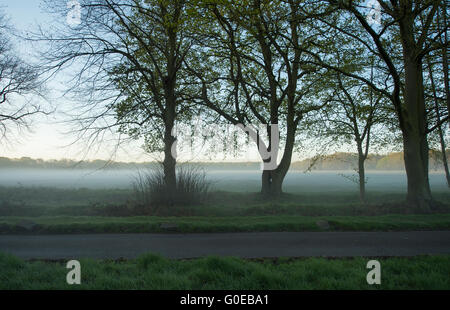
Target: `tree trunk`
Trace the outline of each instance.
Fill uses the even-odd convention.
[[[450,176],[448,164],[446,154],[446,148],[444,136],[442,128],[442,125],[438,124],[437,128],[440,141],[441,151],[442,155],[442,159],[448,187],[450,187]],[[427,62],[431,84],[433,95],[435,112],[437,117],[437,121],[440,122],[441,118],[438,99],[436,91],[436,86],[434,80],[432,67],[431,62],[429,58],[427,58]],[[448,100],[448,96],[447,94],[447,98]],[[447,91],[448,93],[448,88]]]
[[[428,177],[428,148],[426,139],[421,138],[416,135],[411,134],[410,137],[407,133],[404,137],[404,158],[408,184],[407,201],[411,206],[416,208],[420,211],[430,211],[430,204],[432,199],[431,194]],[[427,156],[424,155],[426,152]]]
[[[166,66],[166,71],[167,75],[163,77],[164,97],[165,97],[164,122],[165,127],[164,130],[164,180],[167,194],[169,195],[168,200],[169,204],[173,203],[173,199],[177,191],[176,168],[176,137],[172,135],[175,124],[176,116],[176,107],[177,103],[176,98],[177,74],[178,69],[176,65],[177,61],[177,31],[169,22],[166,29],[165,28],[168,38],[166,48],[167,48],[165,56],[167,61]],[[172,18],[171,23],[175,23],[179,22],[181,6],[181,3],[175,3],[175,9]],[[165,3],[164,5],[160,6],[163,16],[168,13],[168,8]]]
[[[164,144],[165,144],[164,149],[164,159],[163,163],[164,173],[164,181],[168,191],[172,193],[176,192],[176,161],[171,152],[173,143],[175,142],[175,138],[171,135],[171,131],[170,134],[165,133]]]
[[[262,174],[262,185],[261,192],[264,197],[271,198],[275,198],[279,197],[282,193],[282,186],[286,173],[283,174],[280,170],[276,169],[277,170],[264,170]]]
[[[407,177],[407,201],[411,209],[415,209],[422,212],[429,212],[432,205],[432,199],[428,175],[429,153],[427,137],[427,118],[425,108],[425,104],[422,61],[419,55],[414,36],[411,16],[406,16],[408,27],[401,27],[403,44],[403,59],[405,71],[405,82],[404,97],[405,103],[403,111],[404,121],[402,128],[405,166]]]
[[[177,188],[176,179],[176,154],[174,154],[175,148],[176,137],[172,135],[175,124],[176,111],[175,88],[175,80],[166,79],[165,84],[165,101],[166,101],[164,117],[164,159],[163,163],[164,173],[164,180],[167,192],[169,196],[168,198],[173,196],[176,192]]]
[[[366,192],[365,185],[365,169],[364,165],[365,159],[363,154],[362,153],[362,149],[361,152],[359,150],[358,155],[358,165],[359,185],[359,189],[360,199],[361,203],[365,204],[366,203],[365,190]]]
[[[444,79],[445,90],[446,98],[447,108],[450,114],[450,86],[448,70],[449,65],[448,64],[447,45],[448,41],[447,34],[447,30],[444,33],[444,39],[442,51],[442,55],[443,59],[442,63],[443,67]],[[448,187],[450,187],[450,176],[448,164],[446,154],[446,150],[445,141],[443,135],[442,129],[443,128],[439,127],[439,131],[441,144],[441,149],[443,157],[444,168],[445,170]],[[447,25],[446,4],[444,0],[443,5],[443,11],[444,25]],[[450,117],[449,119],[449,125],[450,123]]]
[[[444,31],[444,38],[443,42],[441,39],[442,47],[442,61],[444,77],[444,81],[446,98],[447,108],[449,112],[450,110],[450,86],[448,70],[449,65],[448,63],[447,44],[448,42],[447,31]],[[447,18],[446,1],[442,1],[443,19],[443,26],[446,27],[447,25]],[[450,117],[449,119],[449,126],[450,124]],[[438,13],[438,17],[439,19],[439,15]]]
[[[295,133],[298,125],[299,119],[294,122],[294,113],[293,112],[288,115],[287,126],[286,140],[283,155],[279,164],[276,169],[272,170],[264,170],[262,174],[262,183],[261,192],[265,197],[276,198],[280,196],[283,193],[282,188],[283,182],[288,171],[291,163],[295,140]],[[270,140],[270,147],[279,147],[279,145],[272,145],[272,142]]]
[[[446,153],[446,147],[444,138],[441,126],[440,125],[438,129],[439,131],[440,143],[441,147],[442,157],[445,173],[448,187],[450,188],[450,176],[448,163]]]
[[[176,160],[172,154],[172,147],[177,139],[172,136],[173,123],[172,126],[168,125],[165,126],[164,145],[164,158],[163,163],[164,177],[164,181],[168,195],[173,195],[176,191]]]

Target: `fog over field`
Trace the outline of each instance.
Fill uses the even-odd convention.
[[[15,169],[10,168],[0,170],[0,186],[9,186],[73,188],[107,189],[116,188],[130,188],[138,173],[147,171],[142,169],[99,169],[95,170],[79,169]],[[306,173],[299,171],[290,171],[286,178],[284,186],[285,192],[310,192],[357,191],[357,184],[346,178],[350,176],[356,177],[355,171],[317,171]],[[261,170],[206,170],[207,179],[212,181],[213,189],[220,190],[247,192],[257,192],[260,188]],[[402,191],[406,191],[406,174],[402,171],[368,171],[367,176],[367,189],[377,191]],[[430,179],[432,191],[444,191],[447,187],[443,172],[430,172]]]

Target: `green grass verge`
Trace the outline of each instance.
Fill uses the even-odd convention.
[[[200,205],[163,207],[152,210],[136,206],[133,190],[121,189],[63,189],[39,187],[0,187],[0,216],[129,216],[146,215],[169,216],[206,216],[210,217],[284,215],[289,216],[349,216],[399,214],[409,214],[414,212],[404,203],[405,193],[399,192],[367,192],[367,205],[361,205],[357,191],[306,193],[294,193],[286,194],[275,200],[268,200],[257,193],[243,193],[219,191],[210,193],[208,201]],[[432,193],[435,200],[443,204],[433,213],[450,213],[450,191]]]
[[[450,289],[450,256],[422,256],[406,258],[377,258],[381,265],[381,285],[367,285],[366,276],[369,270],[365,267],[370,258],[354,258],[334,259],[316,258],[264,260],[253,261],[236,258],[227,258],[211,257],[189,260],[171,260],[150,254],[144,255],[135,260],[123,261],[112,261],[85,259],[81,261],[81,285],[67,285],[66,280],[67,270],[63,262],[24,261],[13,256],[0,253],[0,289],[119,289],[186,290],[196,289],[250,290],[331,289],[382,289],[386,290],[399,289],[417,290],[422,289]]]
[[[188,233],[231,232],[306,231],[389,231],[412,230],[450,230],[450,214],[429,214],[427,215],[394,215],[372,216],[322,216],[318,217],[300,216],[257,216],[235,217],[164,217],[148,216],[124,217],[59,216],[31,217],[16,217],[10,216],[0,217],[0,233],[101,233],[158,233],[171,232]],[[318,221],[326,221],[330,227],[319,227]],[[163,224],[168,224],[173,227],[166,228]]]

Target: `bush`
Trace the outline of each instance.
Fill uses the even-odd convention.
[[[176,188],[175,192],[167,188],[164,181],[164,173],[162,165],[143,173],[139,172],[133,184],[135,194],[138,205],[150,211],[156,211],[158,207],[165,206],[189,206],[203,203],[207,198],[211,183],[207,180],[205,171],[196,166],[184,165],[177,167],[176,176]]]

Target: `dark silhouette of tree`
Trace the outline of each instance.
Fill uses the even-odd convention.
[[[298,1],[266,1],[254,0],[241,2],[229,1],[205,1],[204,16],[209,17],[211,26],[204,30],[204,41],[200,43],[198,65],[190,69],[197,77],[201,88],[192,98],[232,124],[241,126],[257,145],[263,166],[261,193],[274,198],[282,193],[282,184],[290,166],[300,121],[311,111],[320,109],[326,104],[329,94],[325,90],[319,95],[313,91],[320,88],[312,86],[319,83],[324,71],[312,66],[303,66],[306,60],[312,58],[302,50],[314,47],[312,43],[318,40],[317,33],[305,22],[306,16],[298,14],[302,3]],[[279,148],[282,152],[278,162]],[[311,100],[314,95],[318,101]],[[259,124],[266,126],[260,129]],[[284,143],[283,147],[278,142]]]
[[[100,0],[80,1],[81,15],[81,24],[72,26],[65,23],[65,16],[67,12],[66,1],[60,1],[45,1],[48,11],[60,17],[61,23],[56,29],[42,30],[29,39],[33,41],[46,42],[50,48],[41,54],[49,72],[56,73],[72,71],[73,77],[68,91],[76,97],[77,104],[74,115],[79,125],[80,137],[92,145],[102,139],[105,132],[122,133],[133,139],[145,138],[145,148],[152,152],[160,152],[164,154],[163,165],[165,181],[169,193],[176,190],[176,160],[171,151],[177,138],[172,134],[176,120],[181,120],[181,116],[193,113],[192,109],[182,106],[185,102],[180,95],[182,78],[183,62],[190,50],[188,26],[190,22],[187,12],[186,0],[156,1],[130,0]]]
[[[350,38],[354,39],[372,55],[383,61],[384,65],[377,73],[386,76],[385,85],[370,82],[365,74],[354,74],[336,64],[331,65],[323,58],[316,54],[316,62],[326,67],[364,82],[375,90],[384,94],[391,102],[398,120],[398,125],[402,133],[405,163],[408,185],[407,201],[411,207],[426,212],[434,206],[429,183],[428,172],[428,161],[429,157],[427,137],[432,128],[428,128],[424,89],[423,67],[424,57],[433,50],[442,49],[442,44],[438,41],[442,33],[448,29],[448,24],[438,29],[433,26],[442,2],[438,0],[420,1],[405,0],[379,1],[381,9],[380,25],[371,25],[367,18],[367,11],[363,1],[333,0],[328,0],[329,4],[336,9],[336,14],[341,16],[332,22],[322,19],[324,25]],[[447,122],[447,117],[440,121]]]

